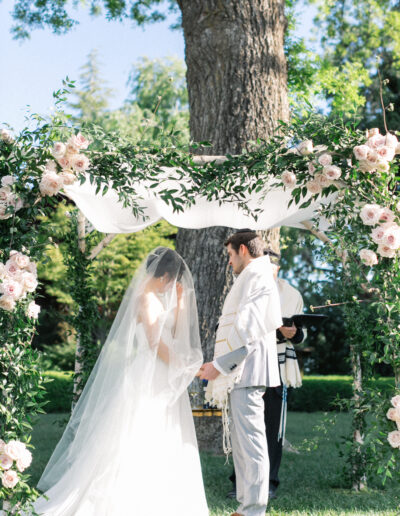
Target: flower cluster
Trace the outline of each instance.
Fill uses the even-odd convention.
[[[65,186],[73,184],[76,179],[76,173],[81,173],[87,170],[90,166],[90,162],[87,156],[79,152],[87,148],[90,142],[80,133],[70,137],[66,144],[59,142],[55,143],[52,150],[52,154],[55,160],[48,160],[45,166],[43,175],[39,185],[40,191],[43,196],[54,196]],[[61,167],[61,172],[58,171]]]
[[[394,448],[400,448],[400,395],[392,397],[391,401],[392,407],[388,410],[387,415],[388,419],[395,422],[397,426],[397,430],[393,431],[388,434],[388,441],[390,445]]]
[[[7,175],[2,177],[1,181],[0,194],[0,220],[4,220],[10,218],[13,214],[15,212],[22,208],[23,204],[21,200],[17,198],[15,194],[12,189],[12,185],[15,183],[15,179],[12,175]],[[14,210],[8,210],[9,206],[13,206]]]
[[[323,189],[329,186],[341,177],[342,173],[341,168],[333,164],[333,156],[327,151],[327,147],[322,145],[314,147],[312,140],[307,140],[300,143],[295,150],[294,153],[304,156],[308,156],[314,153],[316,158],[308,163],[308,172],[313,178],[306,183],[307,190],[312,194],[317,194],[321,193]],[[282,181],[285,187],[290,189],[294,188],[297,182],[296,175],[292,172],[288,171],[284,171],[282,175]]]
[[[0,131],[0,140],[7,144],[11,144],[15,141],[14,140],[10,132],[7,130],[3,128]]]
[[[396,222],[396,215],[389,207],[382,207],[376,204],[365,204],[360,211],[360,216],[364,225],[373,227],[371,234],[371,238],[374,243],[378,245],[377,252],[381,257],[394,258],[400,246],[400,227]],[[379,262],[377,256],[374,251],[367,249],[362,249],[359,254],[364,264],[370,266]]]
[[[31,452],[27,449],[25,444],[16,440],[12,440],[7,443],[0,439],[0,470],[2,485],[6,488],[13,489],[19,481],[19,479],[17,471],[22,472],[31,465],[32,457]]]
[[[38,285],[37,276],[37,269],[35,263],[31,262],[29,257],[20,252],[13,250],[10,254],[9,258],[5,264],[0,262],[0,297],[0,308],[9,311],[14,310],[17,301],[26,298],[27,294],[34,292]],[[33,301],[27,305],[27,316],[31,318],[37,318],[41,308]]]
[[[393,160],[396,154],[400,154],[400,145],[396,136],[390,133],[383,135],[379,134],[379,129],[374,128],[367,131],[367,140],[366,144],[354,147],[354,154],[359,163],[359,169],[364,172],[388,171],[390,167],[389,163]]]

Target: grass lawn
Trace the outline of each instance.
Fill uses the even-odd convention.
[[[358,493],[343,489],[340,475],[341,461],[335,444],[346,431],[350,422],[348,414],[338,414],[336,424],[332,424],[327,435],[315,451],[303,451],[299,454],[284,452],[280,474],[281,482],[278,498],[270,502],[267,515],[276,516],[340,516],[344,515],[361,516],[368,515],[391,516],[400,516],[400,486],[393,483],[384,489],[371,489]],[[236,502],[227,501],[225,496],[230,487],[228,478],[232,468],[231,464],[225,465],[225,458],[202,453],[202,461],[208,504],[210,508],[210,516],[226,516],[234,512],[237,506]],[[36,485],[42,471],[56,443],[60,437],[66,421],[66,414],[50,414],[41,417],[35,427],[32,441],[36,448],[32,465],[30,469],[32,477],[32,485]],[[290,412],[288,419],[287,439],[295,446],[299,446],[304,440],[314,438],[318,434],[314,428],[323,418],[323,413],[308,413]]]

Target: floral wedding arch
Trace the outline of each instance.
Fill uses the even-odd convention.
[[[0,497],[10,509],[24,510],[38,494],[28,486],[25,470],[33,459],[28,449],[32,418],[43,410],[43,379],[38,367],[38,353],[30,347],[40,306],[35,301],[37,282],[36,264],[41,260],[44,248],[52,241],[51,228],[39,222],[38,217],[51,213],[57,205],[60,192],[69,196],[98,230],[108,233],[136,231],[162,217],[182,227],[203,227],[209,225],[224,225],[262,229],[282,225],[305,226],[315,232],[322,227],[329,230],[329,245],[325,246],[324,257],[336,266],[343,285],[341,301],[344,305],[354,376],[354,395],[351,405],[353,416],[353,438],[349,453],[350,473],[354,485],[360,487],[371,467],[385,477],[399,470],[400,444],[400,206],[398,190],[400,145],[395,134],[381,135],[376,128],[365,133],[345,124],[314,116],[282,125],[269,141],[261,141],[239,156],[215,157],[198,157],[172,145],[153,147],[135,146],[114,134],[106,134],[99,127],[85,128],[85,136],[65,125],[63,118],[54,118],[51,124],[37,118],[35,130],[25,129],[15,138],[4,128],[0,134],[0,382],[0,475],[2,483]],[[362,380],[369,371],[365,364],[385,362],[393,368],[395,379],[392,396],[388,398],[372,388],[363,388]],[[85,249],[81,215],[81,231],[76,240],[78,251],[71,259],[84,279],[87,258],[95,256],[107,239],[93,250]],[[365,414],[369,411],[375,414],[374,423],[366,425]],[[83,286],[80,299],[86,299]],[[88,352],[81,341],[82,353]],[[85,314],[82,300],[82,319]]]

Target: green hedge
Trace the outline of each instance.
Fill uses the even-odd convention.
[[[332,403],[336,398],[347,399],[351,398],[352,394],[352,380],[351,376],[336,376],[329,375],[325,376],[305,376],[303,379],[303,384],[301,388],[293,389],[290,390],[288,401],[288,409],[294,411],[308,412],[323,411],[330,411],[338,409]],[[392,395],[394,388],[394,378],[387,377],[382,377],[378,379],[370,380],[366,386],[378,387],[381,392],[387,392],[388,396]]]
[[[289,395],[288,406],[289,410],[305,412],[325,411],[336,410],[332,404],[333,400],[339,395],[340,398],[350,398],[352,394],[352,380],[350,376],[305,376],[303,379],[303,387],[296,389],[291,389]],[[55,412],[69,412],[71,407],[72,394],[73,388],[73,372],[46,371],[44,376],[52,381],[45,384],[47,395],[46,399],[49,403],[45,407],[46,412],[50,413]],[[394,387],[394,378],[380,378],[370,382],[370,386],[376,386],[383,392],[388,392],[388,397],[392,395]]]
[[[62,412],[70,412],[72,399],[73,387],[73,372],[46,371],[44,374],[46,380],[45,387],[47,395],[45,399],[48,402],[44,408],[47,413]]]

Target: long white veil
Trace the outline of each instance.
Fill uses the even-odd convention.
[[[186,390],[202,363],[202,353],[198,328],[197,309],[192,277],[185,263],[177,253],[167,248],[156,248],[145,260],[128,287],[104,346],[62,437],[55,450],[37,486],[45,492],[58,484],[60,489],[54,488],[48,495],[61,490],[67,495],[66,490],[71,492],[68,507],[72,507],[77,491],[88,487],[87,483],[96,479],[98,486],[97,496],[104,498],[105,504],[109,503],[110,496],[115,499],[116,492],[112,482],[104,482],[104,475],[117,479],[132,475],[132,461],[144,461],[140,468],[140,475],[146,476],[146,468],[153,467],[154,463],[146,464],[145,452],[148,461],[152,462],[151,452],[161,430],[157,429],[159,412],[173,406]],[[142,314],[148,289],[162,309],[155,323],[147,327]],[[167,349],[167,361],[160,359],[160,345]],[[156,281],[164,287],[152,293],[151,287]]]

